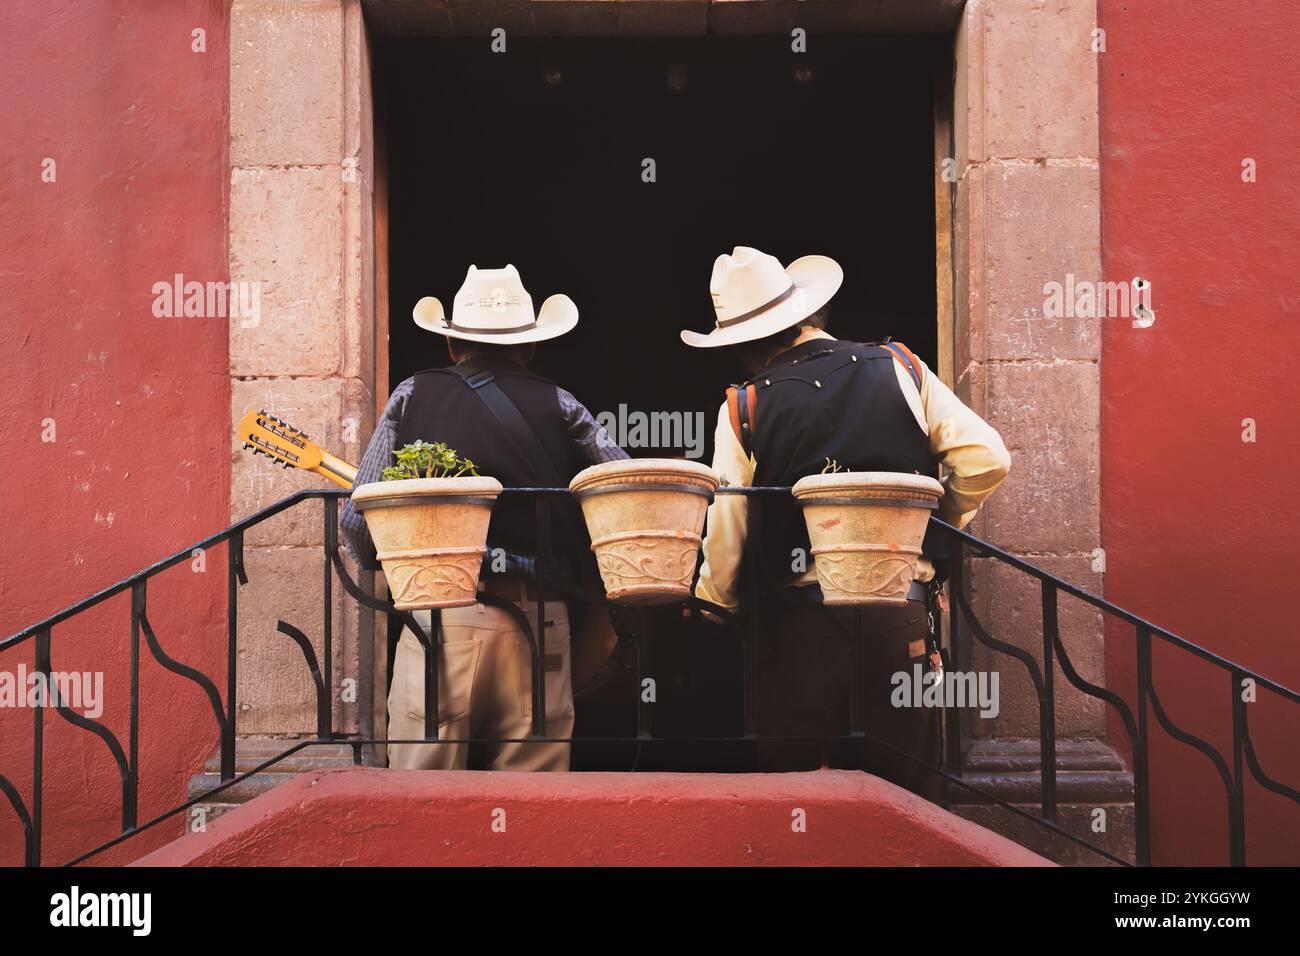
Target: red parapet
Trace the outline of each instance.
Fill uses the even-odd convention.
[[[1047,866],[1047,860],[989,830],[954,815],[879,778],[859,772],[831,770],[787,774],[544,773],[401,771],[362,768],[306,773],[213,821],[203,833],[191,833],[139,860],[137,866],[373,865],[388,866],[542,865],[547,866]]]

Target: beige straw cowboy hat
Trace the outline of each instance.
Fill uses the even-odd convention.
[[[509,264],[503,269],[479,269],[471,264],[464,282],[454,299],[451,317],[447,316],[439,300],[428,296],[421,298],[413,310],[413,318],[420,328],[452,338],[484,343],[508,345],[542,341],[555,338],[572,330],[578,322],[578,310],[567,295],[555,294],[546,299],[538,313],[534,313],[532,298],[524,287],[515,266]]]
[[[795,325],[824,306],[838,290],[843,280],[843,270],[833,259],[817,255],[803,256],[785,267],[774,257],[751,247],[736,246],[731,254],[723,254],[715,260],[710,286],[716,317],[715,328],[706,335],[685,329],[680,333],[682,341],[689,346],[705,348],[733,345],[767,337]]]

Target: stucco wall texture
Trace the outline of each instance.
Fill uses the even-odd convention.
[[[1300,149],[1300,7],[1288,0],[1234,1],[1203,5],[1166,0],[1100,0],[1099,25],[1106,30],[1107,50],[1100,58],[1101,176],[1104,269],[1108,280],[1150,279],[1156,320],[1151,328],[1133,329],[1127,319],[1106,319],[1102,364],[1102,508],[1107,598],[1291,688],[1300,686],[1300,648],[1292,599],[1300,565],[1294,497],[1300,457],[1300,270],[1300,197],[1293,166]],[[1156,863],[1227,862],[1226,800],[1220,776],[1205,757],[1156,728],[1152,731],[1153,853]],[[1158,640],[1153,651],[1154,681],[1170,718],[1178,725],[1211,741],[1232,765],[1229,677]],[[1300,817],[1294,805],[1250,782],[1245,789],[1249,864],[1300,863]],[[1262,769],[1293,787],[1300,787],[1300,753],[1295,744],[1300,708],[1264,691],[1246,710]],[[1136,670],[1132,627],[1111,627],[1107,631],[1108,684],[1132,700]],[[1112,719],[1111,738],[1123,754],[1129,745],[1123,729]],[[1243,182],[1243,161],[1255,160],[1257,181]],[[1256,424],[1256,441],[1242,441],[1248,418]]]
[[[219,0],[180,0],[164,3],[14,0],[0,5],[0,337],[0,447],[9,472],[0,512],[0,634],[9,635],[228,524],[230,438],[226,319],[154,317],[154,282],[227,279],[227,5]],[[102,741],[51,713],[46,715],[44,861],[58,864],[116,834],[120,826],[120,785],[115,764]],[[216,744],[217,732],[211,709],[198,687],[163,670],[144,649],[140,677],[140,820],[180,802],[186,777]],[[225,685],[225,550],[207,555],[203,572],[186,563],[163,574],[149,589],[149,615],[165,651]],[[52,663],[55,670],[103,672],[103,722],[128,747],[130,595],[113,598],[80,621],[53,628]],[[32,709],[0,709],[0,767],[31,803]],[[6,800],[0,802],[0,865],[22,864],[22,831]],[[0,654],[0,670],[34,666],[31,643]],[[155,844],[182,831],[177,819],[151,840]],[[206,53],[192,50],[200,28]]]

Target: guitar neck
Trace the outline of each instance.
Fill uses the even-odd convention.
[[[311,470],[335,482],[344,488],[351,489],[356,478],[357,467],[324,451],[322,455],[321,465]]]

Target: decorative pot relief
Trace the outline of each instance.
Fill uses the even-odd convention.
[[[906,599],[907,592],[914,578],[916,556],[904,557],[891,556],[881,557],[878,549],[866,549],[855,551],[828,552],[812,549],[820,583],[824,594],[833,594],[838,598],[850,600],[830,601],[825,603],[863,603],[864,598],[874,598],[892,602]]]
[[[355,508],[364,514],[396,605],[401,610],[419,610],[474,605],[493,503],[503,487],[491,477],[465,476],[461,477],[412,479],[367,483],[354,490],[352,498]]]
[[[802,507],[825,605],[905,605],[908,591],[914,579],[927,523],[944,490],[934,478],[915,474],[880,472],[838,472],[807,477],[798,482],[791,491]]]
[[[585,469],[570,482],[570,490],[580,501],[608,598],[626,604],[670,603],[688,597],[700,545],[705,514],[720,481],[714,471],[697,463],[667,459],[633,459],[605,463]]]
[[[432,552],[426,556],[414,555],[380,555],[393,597],[394,604],[400,609],[424,609],[463,606],[476,600],[480,568],[485,548],[470,548],[461,555],[448,552]]]
[[[608,537],[592,543],[598,565],[611,597],[635,587],[664,585],[681,589],[684,594],[688,593],[696,562],[696,555],[702,541],[698,536],[669,532],[657,534],[633,533]]]

